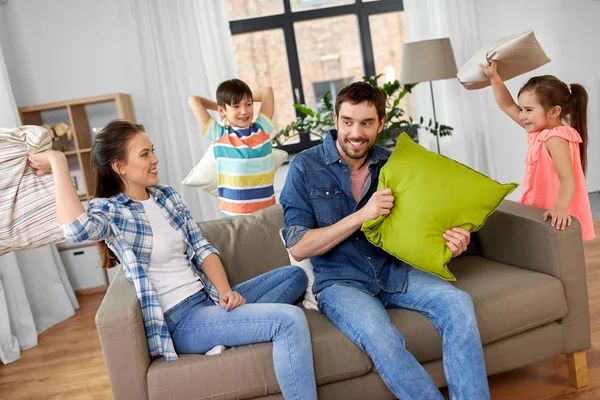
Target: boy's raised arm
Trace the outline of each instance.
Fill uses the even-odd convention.
[[[265,114],[268,118],[272,118],[274,113],[274,93],[272,87],[267,87],[263,88],[258,88],[253,91],[253,101],[261,102],[260,113]]]
[[[191,95],[188,100],[188,103],[193,112],[196,119],[202,128],[210,121],[211,117],[207,110],[217,110],[217,103],[213,101],[199,96],[195,96]]]

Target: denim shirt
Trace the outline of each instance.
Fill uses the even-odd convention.
[[[370,185],[366,185],[365,190],[359,202],[355,201],[351,188],[350,167],[341,159],[335,144],[337,132],[333,129],[326,137],[324,143],[304,151],[296,156],[290,163],[287,178],[280,199],[284,212],[285,227],[282,233],[288,248],[293,247],[304,235],[308,230],[330,226],[365,206],[372,195],[377,189],[379,173],[389,157],[391,151],[376,145],[371,149],[367,159],[370,176]],[[323,255],[311,257],[315,278],[312,292],[316,293],[333,284],[341,284],[357,288],[375,296],[381,290],[388,292],[404,292],[407,284],[407,269],[404,263],[369,242],[359,229],[346,239]]]

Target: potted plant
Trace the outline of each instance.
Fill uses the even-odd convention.
[[[439,123],[434,124],[430,118],[427,125],[421,116],[416,123],[411,117],[407,117],[405,112],[399,105],[401,99],[409,93],[416,84],[401,85],[397,79],[379,86],[377,82],[382,75],[371,77],[363,77],[363,81],[368,83],[380,89],[386,98],[386,113],[383,130],[378,136],[377,144],[394,147],[398,136],[405,131],[413,140],[418,141],[418,129],[424,129],[434,135],[451,136],[453,128]],[[293,106],[306,116],[299,117],[293,122],[275,134],[271,141],[274,146],[280,146],[291,137],[307,132],[317,136],[323,140],[329,131],[334,128],[333,118],[334,106],[331,100],[331,92],[326,92],[316,111],[300,103]]]
[[[53,136],[53,149],[59,151],[64,152],[68,150],[74,146],[73,137],[73,131],[70,125],[64,123],[60,123],[53,126],[47,124],[41,125]]]

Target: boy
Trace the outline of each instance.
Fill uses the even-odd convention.
[[[197,96],[190,96],[189,104],[197,120],[202,127],[202,135],[214,142],[213,148],[217,167],[220,208],[225,216],[249,214],[275,204],[275,197],[273,184],[275,172],[270,139],[270,135],[274,128],[272,118],[274,110],[274,91],[269,87],[258,89],[253,93],[245,82],[238,79],[231,79],[220,84],[217,89],[216,102]],[[207,110],[216,110],[224,121],[223,126],[211,118]],[[254,123],[253,101],[261,102],[260,112]]]

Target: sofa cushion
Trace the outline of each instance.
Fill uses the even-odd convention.
[[[221,219],[198,224],[206,239],[218,250],[231,285],[235,285],[278,267],[290,265],[287,251],[279,236],[279,229],[284,227],[282,206],[277,204],[249,215]]]
[[[369,357],[361,350],[326,318],[317,311],[311,310],[305,310],[310,328],[313,348],[313,354],[316,380],[318,385],[334,382],[364,375],[372,370],[373,365]]]
[[[318,310],[317,301],[313,292],[313,287],[315,279],[314,274],[312,262],[307,258],[301,261],[296,260],[292,255],[288,249],[289,262],[293,265],[300,267],[305,273],[307,277],[308,281],[304,296],[304,300],[302,302],[302,306],[306,309],[314,310]],[[285,245],[285,240],[283,236],[283,229],[280,229],[279,232],[281,240]]]
[[[210,356],[185,354],[179,356],[179,360],[172,362],[167,362],[162,358],[157,358],[151,364],[147,373],[149,399],[234,399],[259,397],[280,392],[273,369],[272,358],[272,346],[269,342],[231,348],[219,355]]]
[[[480,334],[484,345],[498,340],[560,319],[567,314],[567,306],[561,281],[549,275],[518,268],[486,259],[478,256],[467,256],[454,259],[449,266],[457,277],[455,285],[460,289],[470,294],[474,302]],[[439,334],[427,318],[413,311],[397,310],[390,310],[389,313],[392,321],[405,338],[407,348],[421,363],[440,358],[442,354]]]
[[[553,276],[500,263],[480,257],[471,256],[458,259],[451,266],[457,277],[456,286],[470,294],[474,301],[480,333],[484,345],[498,340],[562,318],[566,315],[568,310],[562,282]]]

